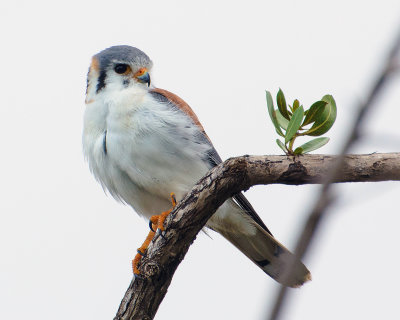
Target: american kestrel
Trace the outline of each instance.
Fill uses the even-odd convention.
[[[134,47],[122,45],[108,48],[93,56],[87,78],[86,108],[84,117],[83,150],[92,172],[101,185],[116,199],[128,204],[140,215],[149,219],[156,214],[168,211],[171,207],[171,192],[175,195],[177,201],[181,200],[200,178],[222,161],[196,115],[186,102],[171,92],[155,87],[150,83],[152,62],[145,53]],[[276,240],[246,198],[241,192],[225,202],[207,222],[207,227],[219,233],[235,246],[272,278],[287,286],[298,287],[311,278],[309,270],[297,259],[294,271],[293,281],[285,284],[282,274],[291,259],[292,255],[285,247]]]

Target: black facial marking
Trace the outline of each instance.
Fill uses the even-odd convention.
[[[107,129],[104,133],[103,142],[103,150],[106,155],[107,153],[107,146],[106,142],[107,143],[106,139],[107,135]]]
[[[105,70],[101,70],[99,76],[98,81],[96,89],[96,93],[97,93],[104,88],[106,84],[105,85],[106,74]]]
[[[86,85],[87,83],[86,88],[86,96],[88,92],[89,82],[89,74],[91,70],[89,67],[87,78],[87,80]]]
[[[124,79],[123,81],[123,85],[126,87],[128,87],[130,83],[131,82],[127,79]]]
[[[259,267],[264,267],[268,265],[269,263],[270,265],[270,261],[266,259],[265,260],[257,261],[255,261],[257,265],[261,266]]]

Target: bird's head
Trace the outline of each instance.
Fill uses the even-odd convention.
[[[100,93],[110,89],[119,90],[134,86],[150,87],[150,70],[152,66],[152,62],[146,54],[137,48],[125,45],[109,47],[93,56],[91,64],[89,68],[87,83],[87,102],[91,98]]]

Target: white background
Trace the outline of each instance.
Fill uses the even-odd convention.
[[[379,69],[400,24],[400,2],[396,0],[366,1],[132,1],[3,1],[0,5],[0,84],[1,91],[0,114],[0,195],[0,319],[59,319],[112,319],[132,277],[130,262],[148,231],[147,222],[138,217],[130,208],[117,203],[103,192],[90,173],[81,153],[81,135],[87,69],[92,55],[108,46],[122,44],[134,45],[146,52],[154,62],[152,83],[182,97],[194,108],[222,158],[246,154],[280,154],[274,129],[267,115],[265,89],[276,93],[280,86],[290,101],[297,97],[306,107],[329,92],[336,98],[338,109],[337,123],[328,134],[332,141],[319,152],[332,153],[337,152],[355,114],[357,103],[363,99],[373,77]],[[300,289],[292,291],[284,319],[399,319],[400,286],[399,183],[344,184],[336,189],[340,196],[338,204],[325,221],[305,261],[313,275],[313,281]],[[213,240],[201,233],[178,270],[155,319],[264,319],[279,286],[218,234],[211,234]],[[317,186],[258,186],[245,193],[275,236],[293,250],[299,230],[318,192]],[[362,141],[352,152],[379,152],[400,151],[399,117],[400,79],[395,77],[375,106],[364,128]]]

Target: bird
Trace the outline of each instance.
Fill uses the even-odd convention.
[[[173,206],[185,196],[200,178],[222,161],[195,113],[185,101],[169,91],[155,87],[151,81],[151,75],[153,63],[148,56],[138,48],[126,45],[117,45],[106,48],[93,56],[88,70],[82,140],[83,152],[92,173],[104,189],[117,200],[130,206],[141,216],[148,219],[161,212],[168,214]],[[312,278],[308,268],[279,242],[274,237],[249,202],[241,192],[223,203],[207,222],[206,227],[220,234],[235,246],[268,275],[282,285],[290,287],[298,287]],[[284,275],[284,271],[290,264],[294,264],[293,273],[289,279]],[[137,262],[144,253],[142,245],[135,258]]]

